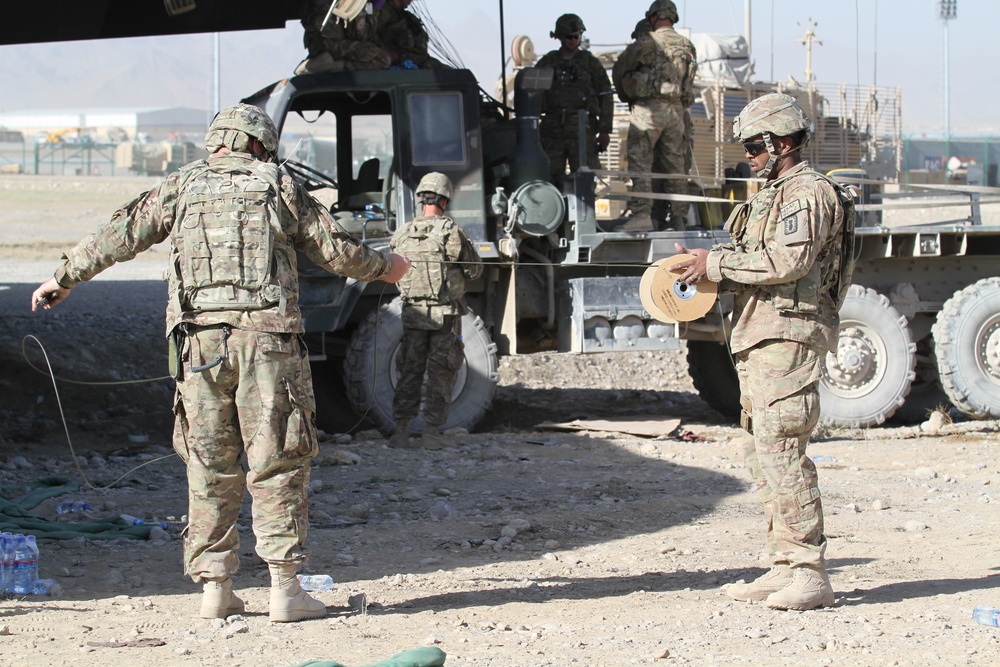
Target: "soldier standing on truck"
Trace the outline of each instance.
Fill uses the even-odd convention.
[[[301,20],[304,30],[303,42],[309,56],[294,70],[296,74],[387,69],[391,63],[390,55],[376,41],[376,12],[386,0],[374,0],[372,13],[364,11],[345,25],[334,15],[330,14],[331,0],[307,0],[301,7]]]
[[[550,176],[554,182],[565,174],[568,160],[570,173],[580,169],[578,111],[586,110],[587,127],[584,133],[587,166],[595,169],[598,165],[597,153],[606,149],[609,144],[613,121],[613,91],[605,68],[599,59],[588,51],[581,49],[582,35],[586,28],[580,17],[574,14],[564,14],[558,18],[550,36],[560,41],[560,48],[549,52],[539,60],[535,66],[553,68],[555,72],[553,87],[544,93],[540,129],[540,137],[543,148],[549,158]]]
[[[440,449],[448,443],[440,431],[448,416],[455,379],[464,359],[464,347],[461,337],[461,319],[469,310],[464,298],[466,281],[478,278],[484,270],[478,253],[461,228],[443,213],[453,195],[453,185],[445,174],[430,172],[422,178],[415,193],[423,212],[394,233],[389,248],[412,259],[413,268],[398,284],[403,302],[402,317],[404,332],[397,361],[398,375],[393,405],[396,428],[389,441],[390,447],[409,448],[409,426],[420,410],[421,389],[424,388],[424,430],[420,445],[425,449]]]
[[[818,384],[825,355],[838,344],[839,309],[848,288],[853,265],[850,251],[854,225],[854,201],[849,191],[809,167],[800,156],[812,135],[812,124],[794,98],[774,92],[754,100],[743,109],[733,124],[735,137],[742,142],[752,170],[767,182],[749,201],[736,208],[727,223],[733,241],[708,250],[676,248],[695,257],[670,268],[683,271],[680,280],[693,283],[706,278],[735,293],[730,344],[740,382],[743,427],[753,436],[744,446],[744,461],[763,501],[771,569],[752,582],[731,584],[726,593],[736,600],[765,600],[770,608],[804,610],[833,605],[835,597],[826,569],[823,513],[816,469],[805,450],[820,416]]]
[[[308,355],[299,337],[304,331],[299,305],[296,251],[304,252],[318,266],[365,281],[397,282],[410,267],[406,257],[378,253],[340,231],[326,209],[277,166],[278,133],[271,119],[257,106],[237,104],[218,113],[204,138],[210,157],[188,164],[117,211],[110,221],[67,253],[54,276],[33,292],[31,307],[48,309],[66,299],[75,286],[169,238],[171,251],[166,322],[172,375],[176,378],[174,448],[186,465],[189,490],[189,519],[184,538],[185,573],[204,586],[200,617],[221,619],[244,611],[244,602],[232,592],[232,577],[240,566],[237,524],[245,491],[251,492],[257,553],[268,565],[271,577],[269,619],[277,623],[325,616],[325,605],[302,590],[296,577],[297,566],[306,561],[307,495],[311,459],[318,453],[314,397]]]
[[[613,80],[620,99],[632,106],[631,118],[627,141],[628,171],[640,174],[649,173],[655,164],[671,174],[680,174],[684,168],[686,143],[684,113],[694,102],[693,84],[696,71],[696,51],[690,40],[676,32],[672,26],[680,20],[675,5],[671,0],[654,0],[646,14],[652,28],[648,35],[641,35],[620,55],[613,68]],[[688,207],[686,202],[671,201],[670,220],[654,223],[651,216],[651,199],[639,197],[630,204],[631,214],[621,229],[630,231],[672,228],[683,231]],[[637,175],[632,177],[632,192],[644,194],[652,192],[649,176]],[[687,194],[687,187],[683,180],[671,179],[664,182],[663,191],[672,194]]]
[[[429,37],[421,20],[407,9],[413,0],[386,0],[376,14],[377,24],[377,36],[382,46],[389,54],[394,67],[410,69],[436,69],[445,68],[444,64],[429,55]]]

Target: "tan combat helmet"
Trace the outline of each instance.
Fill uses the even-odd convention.
[[[654,14],[660,19],[666,19],[671,21],[675,24],[679,22],[679,17],[676,5],[672,0],[654,0],[647,11],[646,16],[651,21]]]
[[[758,177],[768,178],[777,159],[795,151],[802,151],[808,144],[813,134],[813,125],[797,101],[789,95],[778,93],[771,93],[751,101],[740,113],[734,121],[733,133],[736,140],[744,141],[761,135],[769,154],[769,160],[764,169],[757,173]],[[778,153],[773,145],[772,136],[783,137],[793,136],[801,132],[802,140],[797,146],[784,153]]]
[[[431,193],[447,199],[450,201],[453,195],[453,187],[452,183],[448,177],[442,173],[438,172],[430,172],[421,179],[416,189],[415,194],[419,198],[426,193]]]
[[[221,110],[212,121],[206,135],[206,145],[214,141],[213,135],[226,130],[233,130],[242,132],[259,140],[269,154],[275,155],[278,147],[278,132],[274,123],[266,113],[256,106],[240,103]]]
[[[559,17],[556,22],[554,31],[550,32],[550,36],[554,38],[561,38],[567,35],[579,32],[580,33],[584,32],[586,28],[582,20],[578,15],[567,13]]]

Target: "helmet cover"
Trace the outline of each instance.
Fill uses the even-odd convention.
[[[579,32],[581,33],[587,29],[581,19],[577,14],[562,14],[556,21],[555,28],[550,35],[556,38],[564,37],[567,35]]]
[[[424,193],[432,193],[451,200],[453,193],[453,186],[449,178],[445,175],[439,172],[430,172],[421,179],[416,189],[415,193],[418,197]]]
[[[661,19],[666,19],[675,23],[679,23],[679,17],[676,5],[672,0],[654,0],[647,11],[646,16],[650,17],[655,14]]]
[[[229,130],[241,132],[259,140],[268,153],[276,153],[278,146],[278,131],[270,117],[261,109],[252,105],[240,103],[221,110],[215,117],[209,127],[206,137],[206,144],[210,144],[212,135]]]

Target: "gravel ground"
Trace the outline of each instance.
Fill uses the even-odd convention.
[[[71,456],[50,379],[27,366],[21,344],[28,334],[40,340],[58,377],[89,382],[150,378],[165,374],[159,262],[134,263],[75,290],[70,300],[49,314],[28,313],[28,295],[51,271],[61,250],[110,214],[144,182],[0,178],[0,486],[8,498],[43,478],[64,477],[81,484],[71,495],[46,500],[30,511],[42,518],[63,523],[77,517],[55,514],[55,504],[66,497],[88,501],[94,518],[124,513],[168,522],[144,541],[71,540],[41,543],[41,575],[59,583],[51,595],[0,599],[0,666],[49,662],[126,667],[141,659],[165,665],[217,664],[271,667],[322,659],[363,666],[416,646],[438,645],[450,666],[799,665],[994,665],[1000,662],[999,630],[971,623],[976,605],[1000,605],[1000,571],[995,554],[998,507],[997,422],[951,423],[940,414],[923,425],[822,433],[809,448],[820,468],[836,606],[811,612],[779,612],[727,598],[725,585],[763,573],[763,516],[737,453],[742,432],[725,422],[695,395],[680,352],[639,355],[537,355],[502,359],[495,409],[477,432],[456,437],[455,447],[438,452],[389,450],[376,431],[325,438],[312,477],[308,572],[332,574],[334,588],[316,595],[329,605],[326,619],[280,626],[268,623],[265,569],[256,557],[247,504],[239,525],[241,568],[235,580],[248,612],[221,622],[197,619],[199,589],[181,575],[181,542],[187,491],[182,467],[169,449],[172,387],[165,380],[131,385],[58,385],[76,457]],[[536,423],[587,415],[615,419],[644,414],[681,419],[678,431],[655,439],[615,432],[539,430]],[[77,196],[92,201],[93,214],[66,216]],[[28,356],[37,367],[46,364],[40,348],[28,338]]]

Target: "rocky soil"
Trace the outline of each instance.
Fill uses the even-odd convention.
[[[32,514],[56,522],[129,514],[167,522],[146,540],[66,540],[41,542],[41,575],[58,583],[50,595],[0,599],[0,666],[49,663],[125,667],[141,660],[166,665],[291,666],[311,659],[366,666],[413,647],[434,645],[446,652],[448,666],[801,665],[993,665],[1000,662],[1000,630],[972,623],[973,607],[1000,604],[996,533],[1000,522],[998,422],[951,422],[939,412],[922,425],[820,433],[809,449],[820,469],[835,607],[797,614],[728,600],[725,585],[763,573],[763,516],[736,450],[741,435],[695,395],[680,351],[645,355],[535,356],[502,359],[495,409],[475,433],[455,437],[455,447],[438,452],[389,450],[377,431],[325,437],[312,477],[308,572],[331,574],[334,588],[316,595],[328,604],[328,618],[283,626],[268,623],[266,570],[254,554],[248,502],[240,521],[241,565],[235,584],[247,602],[247,613],[221,622],[197,619],[199,589],[181,575],[181,538],[187,505],[183,468],[169,449],[172,387],[164,380],[134,384],[69,384],[135,380],[165,375],[162,329],[163,285],[156,278],[163,257],[136,261],[75,290],[69,301],[47,314],[28,313],[28,294],[53,270],[58,254],[148,182],[141,179],[0,178],[0,491],[15,500],[32,484],[52,476],[74,480],[80,490],[38,503]],[[590,415],[612,420],[641,415],[681,419],[680,428],[655,439],[616,432],[541,431],[535,424]],[[66,497],[90,502],[89,516],[56,515],[55,504]],[[72,452],[51,380],[28,365],[52,364]]]

